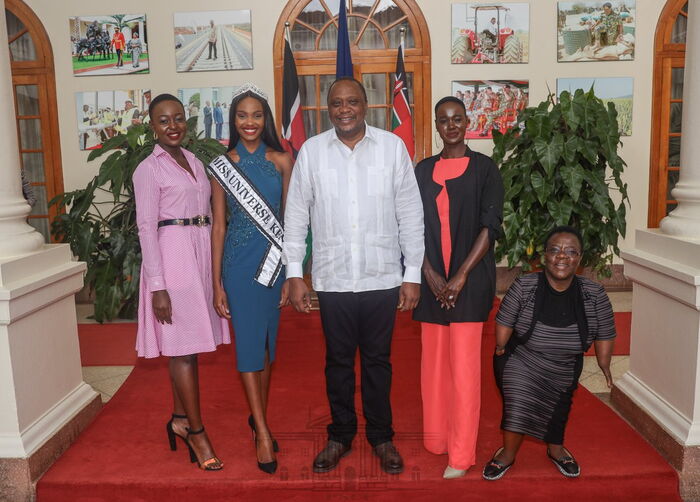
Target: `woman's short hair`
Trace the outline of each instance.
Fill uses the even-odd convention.
[[[240,136],[235,126],[235,119],[237,107],[242,100],[250,97],[259,101],[262,105],[264,118],[264,126],[261,138],[266,145],[276,151],[281,152],[285,151],[280,142],[275,126],[274,118],[270,107],[268,103],[264,98],[252,91],[246,91],[234,97],[231,103],[229,113],[229,129],[230,133],[228,151],[234,150],[240,139]]]
[[[173,101],[178,103],[182,106],[184,111],[184,106],[182,102],[175,96],[167,93],[162,93],[164,94],[160,94],[151,100],[148,110],[149,117],[153,120],[152,113],[156,106],[160,103],[166,101]]]
[[[580,231],[574,227],[567,225],[560,225],[562,226],[557,226],[550,230],[545,239],[544,244],[545,249],[547,248],[550,240],[554,235],[564,233],[570,234],[575,236],[579,242],[580,247],[582,252],[584,248],[584,243],[582,235]]]
[[[466,107],[463,101],[458,98],[454,96],[446,96],[439,100],[436,104],[434,109],[436,116],[438,111],[439,107],[446,103],[454,103],[460,105],[466,115]]]

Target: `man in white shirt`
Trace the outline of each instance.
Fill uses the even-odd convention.
[[[310,222],[313,236],[312,286],[318,295],[326,346],[326,388],[332,415],[327,446],[314,458],[314,472],[328,472],[337,466],[341,457],[349,453],[358,427],[354,406],[355,378],[354,366],[355,353],[360,350],[363,412],[367,422],[366,435],[385,472],[395,475],[403,471],[403,462],[392,442],[393,432],[390,399],[391,376],[390,351],[396,308],[406,311],[415,308],[419,298],[420,269],[423,261],[424,248],[422,204],[411,162],[402,140],[393,134],[367,125],[364,121],[368,105],[365,91],[361,83],[351,78],[340,78],[330,86],[328,97],[328,113],[334,128],[307,140],[301,148],[292,174],[285,207],[285,232],[283,250],[291,303],[298,312],[309,312],[311,303],[308,289],[302,278],[302,263],[306,250],[305,237]],[[403,273],[400,260],[403,253],[405,269]]]
[[[496,41],[498,37],[498,30],[497,21],[495,17],[492,17],[489,24],[486,27],[484,31],[489,34],[490,34],[492,41]]]

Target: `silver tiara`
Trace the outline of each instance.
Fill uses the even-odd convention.
[[[268,100],[267,94],[254,84],[249,82],[244,84],[234,91],[232,96],[232,100],[243,94],[247,92],[250,92],[260,97],[266,101]]]

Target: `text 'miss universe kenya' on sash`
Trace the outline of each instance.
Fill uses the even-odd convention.
[[[272,287],[281,272],[282,264],[282,249],[283,227],[275,215],[273,210],[265,199],[235,163],[226,155],[221,155],[213,160],[207,168],[228,195],[232,196],[246,213],[269,243],[266,251],[255,275],[255,280],[266,287]]]

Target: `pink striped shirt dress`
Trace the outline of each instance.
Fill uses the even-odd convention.
[[[139,357],[177,356],[214,351],[220,343],[231,343],[227,320],[219,317],[213,306],[213,292],[211,268],[211,226],[190,226],[171,225],[157,228],[160,220],[187,218],[203,215],[211,216],[210,199],[210,184],[202,164],[190,151],[182,150],[195,176],[191,175],[157,144],[152,154],[139,164],[133,175],[138,229],[142,255],[136,348]],[[172,307],[172,324],[159,324],[152,310],[151,293],[163,289],[169,293]]]

